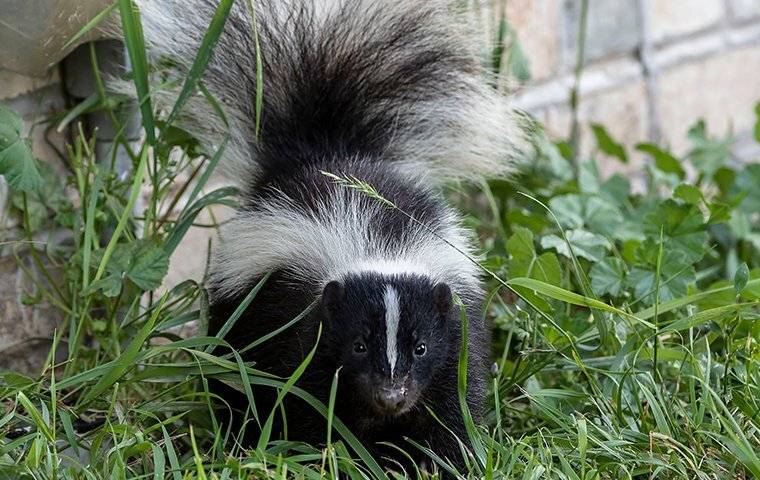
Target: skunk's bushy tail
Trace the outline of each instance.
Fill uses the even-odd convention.
[[[225,108],[232,135],[227,162],[236,177],[250,179],[250,186],[269,175],[283,173],[304,162],[338,161],[342,158],[393,162],[403,173],[432,183],[503,175],[511,172],[523,140],[514,113],[500,94],[489,86],[467,32],[466,21],[450,10],[445,0],[252,0],[256,18],[254,26],[245,0],[236,2],[202,81]],[[145,37],[154,54],[168,59],[180,74],[187,73],[217,5],[215,0],[139,0]],[[195,97],[185,108],[183,125],[209,144],[217,144],[225,128],[204,99]],[[263,105],[259,136],[256,132],[257,55],[254,32],[258,32],[263,72]],[[172,92],[164,92],[164,101],[172,100]]]

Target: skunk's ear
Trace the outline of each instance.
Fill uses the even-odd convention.
[[[449,286],[444,283],[438,283],[433,290],[433,296],[435,305],[438,311],[441,315],[446,316],[452,307],[452,292]]]
[[[326,310],[331,314],[336,313],[343,300],[344,294],[344,287],[342,283],[338,281],[331,281],[324,287],[322,295],[322,302]]]

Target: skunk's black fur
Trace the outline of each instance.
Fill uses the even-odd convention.
[[[461,339],[460,309],[452,300],[452,292],[463,300],[469,320],[468,403],[475,419],[481,419],[489,353],[489,333],[481,311],[482,293],[468,232],[461,228],[456,215],[435,190],[443,182],[508,173],[519,139],[509,107],[488,85],[467,41],[463,21],[438,0],[260,0],[255,2],[263,72],[263,113],[257,137],[255,102],[257,62],[252,23],[243,2],[236,2],[203,81],[226,108],[232,140],[226,165],[243,187],[243,208],[224,229],[211,274],[212,319],[209,333],[215,335],[256,283],[268,273],[272,276],[225,338],[238,349],[284,325],[315,302],[313,311],[290,329],[246,354],[262,370],[287,378],[315,345],[320,324],[323,329],[316,354],[298,385],[326,403],[334,373],[339,371],[336,413],[376,454],[399,458],[392,450],[382,450],[376,442],[395,442],[421,460],[422,454],[403,440],[407,437],[430,446],[438,455],[463,465],[457,438],[468,445],[457,395],[457,365]],[[140,0],[146,37],[156,54],[168,56],[181,74],[187,72],[215,6],[213,0]],[[286,402],[288,438],[319,443],[326,439],[326,420],[294,397]],[[201,98],[191,100],[183,124],[212,147],[224,128]],[[336,183],[323,172],[366,182],[397,208]],[[274,392],[255,389],[258,411],[268,413],[274,401]],[[244,396],[224,396],[242,410],[247,407]],[[162,92],[157,99],[170,102],[175,92]],[[446,427],[429,414],[429,407]]]

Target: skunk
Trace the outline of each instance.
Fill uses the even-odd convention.
[[[486,388],[490,337],[482,309],[483,294],[470,233],[439,192],[444,183],[505,175],[513,171],[523,138],[514,112],[488,82],[466,27],[467,21],[443,0],[259,0],[235,2],[202,81],[227,114],[224,124],[203,96],[192,97],[182,116],[183,125],[208,145],[218,145],[226,131],[230,136],[224,165],[241,187],[241,209],[222,229],[208,281],[211,305],[210,335],[216,334],[262,278],[270,276],[225,338],[239,349],[287,324],[309,308],[307,316],[244,355],[257,369],[288,378],[316,345],[314,357],[296,385],[327,404],[336,371],[338,379],[335,413],[377,456],[403,461],[397,451],[377,444],[386,441],[406,449],[418,463],[426,456],[404,440],[411,439],[459,466],[464,465],[460,444],[469,445],[456,389],[462,326],[455,296],[462,300],[469,324],[467,402],[475,420],[481,419]],[[187,74],[217,3],[211,0],[140,0],[144,33],[153,54],[167,58],[175,72]],[[303,401],[287,396],[284,421],[278,420],[277,433],[291,440],[325,442],[326,420]],[[253,390],[259,412],[268,413],[274,405],[275,393],[263,388]],[[226,401],[246,409],[245,397],[223,393]],[[165,91],[154,95],[170,105],[177,92]],[[257,121],[257,88],[261,88],[261,116]]]

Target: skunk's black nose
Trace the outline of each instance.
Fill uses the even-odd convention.
[[[375,401],[380,409],[388,413],[393,413],[401,411],[406,403],[407,395],[406,388],[389,388],[391,389],[381,388],[375,393]]]

